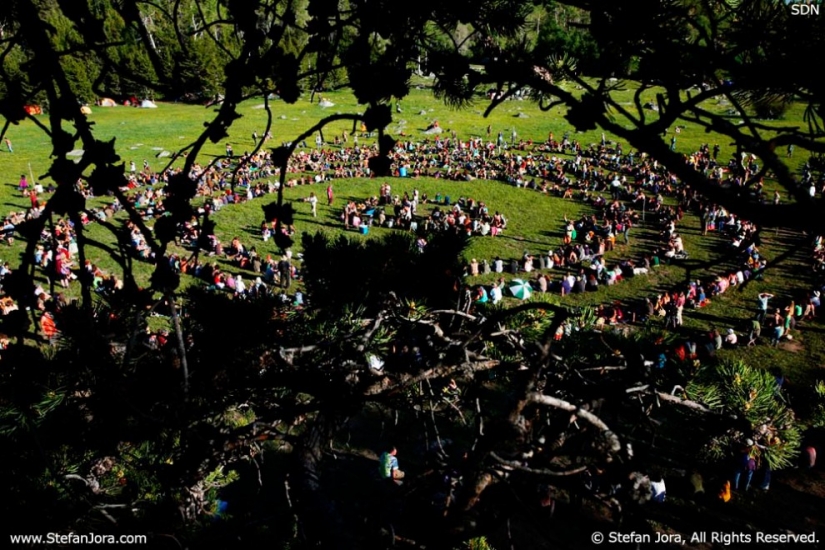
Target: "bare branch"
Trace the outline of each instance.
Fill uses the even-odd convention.
[[[534,392],[528,395],[529,400],[536,403],[556,408],[573,413],[577,417],[586,421],[604,433],[608,438],[611,444],[611,451],[618,452],[621,448],[618,438],[602,420],[596,415],[568,402],[558,398]]]
[[[498,462],[507,468],[533,474],[560,477],[574,475],[584,472],[587,468],[587,466],[583,466],[567,470],[560,471],[541,468],[533,468],[527,467],[515,461],[506,460],[498,455],[494,452],[490,452],[490,456]]]

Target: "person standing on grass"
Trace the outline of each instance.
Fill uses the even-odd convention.
[[[307,201],[310,203],[311,207],[311,213],[314,218],[317,217],[317,207],[318,199],[313,191],[308,198]]]
[[[5,144],[9,153],[13,153],[13,148],[12,143],[9,138],[5,138]]]
[[[757,321],[761,324],[763,323],[767,315],[768,309],[768,301],[775,296],[769,293],[768,293],[760,293],[758,296],[758,310]]]
[[[329,206],[332,206],[334,200],[334,196],[332,184],[329,184],[326,190],[327,197]]]
[[[281,288],[285,289],[289,289],[291,285],[291,264],[289,260],[286,256],[283,256],[281,260],[278,263],[278,269],[280,280],[280,284]]]

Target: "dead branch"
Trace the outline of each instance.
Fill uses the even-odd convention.
[[[501,362],[497,360],[478,358],[481,360],[455,365],[443,365],[425,370],[416,375],[410,375],[401,373],[398,377],[390,376],[381,377],[382,379],[372,384],[364,390],[363,394],[367,396],[374,396],[385,392],[391,389],[396,391],[425,380],[442,378],[453,375],[458,372],[462,373],[465,377],[478,372],[490,370],[499,366]]]
[[[695,401],[662,392],[656,392],[656,396],[663,401],[680,405],[690,409],[705,413],[716,414],[721,414]]]
[[[586,421],[604,433],[609,439],[612,452],[617,452],[622,448],[618,438],[602,420],[594,414],[568,402],[554,397],[533,392],[528,395],[528,399],[533,402],[567,411],[573,413],[577,417]]]
[[[569,470],[558,471],[540,468],[533,468],[527,467],[515,461],[506,460],[495,453],[491,451],[490,456],[508,469],[516,470],[538,475],[557,476],[567,476],[579,474],[587,469],[587,466],[582,466]]]

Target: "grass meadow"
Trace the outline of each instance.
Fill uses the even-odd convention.
[[[417,189],[433,198],[438,192],[455,200],[462,196],[486,202],[491,210],[499,210],[509,219],[507,232],[499,237],[474,237],[466,253],[466,259],[519,258],[525,250],[544,253],[563,239],[563,216],[577,217],[589,210],[584,204],[490,181],[456,182],[432,179],[389,179],[394,195]],[[545,113],[529,101],[507,101],[486,117],[481,116],[487,104],[482,96],[475,105],[456,111],[435,100],[423,85],[402,102],[389,129],[391,135],[418,140],[432,120],[438,120],[447,135],[454,129],[460,137],[485,136],[489,124],[494,139],[500,131],[508,139],[514,128],[520,138],[544,141],[551,131],[558,137],[568,132],[584,146],[601,141],[601,130],[577,134],[568,124],[560,107]],[[123,162],[141,165],[146,159],[154,171],[163,168],[169,159],[157,157],[163,151],[175,152],[191,142],[213,114],[215,108],[158,102],[158,109],[92,107],[91,119],[98,139],[113,139]],[[763,280],[732,289],[701,311],[685,311],[685,332],[707,331],[711,326],[745,331],[754,313],[757,293],[767,291],[776,295],[772,306],[786,306],[789,300],[811,288],[809,239],[779,226],[763,232],[762,255],[769,260],[788,250],[792,255],[768,271]],[[543,295],[533,298],[577,305],[587,305],[639,298],[672,288],[685,280],[720,272],[728,266],[726,241],[715,235],[701,236],[699,218],[687,214],[678,229],[691,256],[687,262],[659,267],[652,273],[594,293],[568,296]],[[817,321],[803,326],[792,341],[775,348],[764,345],[721,352],[721,356],[737,356],[762,367],[782,367],[792,383],[806,383],[825,376],[821,370],[825,362],[825,327]],[[16,191],[21,173],[40,179],[49,166],[51,146],[48,137],[29,120],[9,129],[8,135],[14,146],[14,153],[0,152],[0,213],[25,209],[30,202]],[[296,202],[298,231],[340,233],[344,231],[338,217],[343,201],[377,195],[382,180],[334,180],[336,203],[331,209],[322,198],[326,184],[286,189],[285,198]],[[292,105],[271,101],[273,145],[290,141],[327,114],[362,112],[349,93],[331,92],[323,96],[335,105],[325,109],[305,98]],[[226,244],[235,236],[264,255],[277,253],[274,243],[261,240],[258,228],[263,220],[261,206],[274,196],[224,208],[216,215],[217,235]],[[208,145],[202,150],[202,163],[223,153],[228,142],[237,154],[253,149],[253,132],[263,136],[268,118],[261,99],[253,99],[240,105],[241,118],[232,126],[227,141]],[[734,151],[728,140],[688,124],[678,136],[677,150],[688,154],[704,143],[721,145],[721,159],[727,159]],[[657,246],[658,229],[645,225],[632,230],[630,247],[619,246],[607,259],[636,258]],[[0,247],[0,259],[17,265],[24,243]],[[803,106],[794,104],[778,124],[803,125]],[[89,256],[105,270],[116,272],[118,264],[96,249]],[[102,227],[94,223],[87,228],[90,238],[112,243],[113,237]],[[320,196],[317,219],[310,216],[309,205],[299,202],[313,191]],[[331,124],[324,134],[329,142],[335,134],[353,130],[350,123]],[[617,95],[620,101],[632,110],[632,83]],[[367,237],[349,233],[353,239],[374,238],[393,230],[374,228]],[[708,108],[724,114],[731,107],[715,100]],[[138,266],[138,279],[147,277],[151,267],[145,264]],[[797,170],[806,157],[797,150],[793,168]],[[765,187],[769,197],[776,183],[768,181]],[[491,282],[493,275],[478,277],[476,282]],[[643,101],[654,101],[654,90]],[[300,238],[295,249],[300,253]]]

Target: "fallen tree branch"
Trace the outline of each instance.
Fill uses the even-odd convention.
[[[533,392],[528,395],[528,399],[533,402],[574,413],[576,417],[586,421],[596,428],[603,432],[608,438],[612,452],[617,452],[622,448],[618,438],[602,420],[596,415],[573,404],[558,398]]]
[[[663,401],[680,405],[700,412],[714,414],[721,414],[697,402],[688,399],[662,392],[656,392],[656,396]]]
[[[592,367],[581,369],[577,369],[578,372],[599,371],[605,372],[608,371],[617,371],[626,370],[628,367],[620,366],[606,366],[602,367]]]
[[[463,363],[456,365],[443,365],[425,370],[416,375],[401,374],[395,381],[392,376],[382,377],[379,381],[372,384],[363,391],[364,396],[374,396],[383,393],[388,390],[399,390],[422,381],[427,380],[441,378],[455,374],[457,372],[462,372],[465,376],[498,367],[502,363],[498,360],[488,359],[483,359],[467,363]]]
[[[86,479],[78,475],[74,474],[68,474],[63,477],[66,479],[73,479],[82,481],[88,487],[90,482]]]
[[[495,453],[493,452],[489,452],[491,457],[504,466],[510,469],[516,470],[538,475],[559,476],[567,476],[579,474],[587,469],[587,466],[583,466],[568,470],[559,471],[540,468],[532,468],[524,466],[517,462],[504,459]]]

